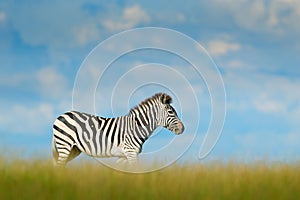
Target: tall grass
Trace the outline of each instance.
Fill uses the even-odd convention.
[[[28,161],[16,160],[8,162],[4,159],[0,160],[0,199],[150,199],[232,199],[300,199],[300,164],[281,164],[276,166],[267,164],[244,164],[230,163],[224,164],[220,163],[180,165],[174,165],[166,169],[155,172],[143,174],[130,174],[117,171],[99,165],[87,164],[71,166],[64,169],[54,169],[50,161],[40,160]]]

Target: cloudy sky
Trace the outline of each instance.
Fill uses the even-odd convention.
[[[58,1],[33,1],[24,2],[0,1],[0,149],[4,152],[25,152],[29,155],[43,155],[50,157],[52,124],[56,117],[72,108],[74,101],[84,111],[88,111],[89,100],[85,99],[78,101],[72,99],[72,92],[83,62],[97,45],[116,34],[130,29],[148,27],[159,27],[177,31],[198,42],[207,51],[214,61],[222,79],[226,93],[226,120],[219,140],[206,159],[216,159],[259,160],[264,159],[280,161],[294,161],[300,158],[300,92],[300,55],[300,3],[296,0],[273,0],[235,1],[231,0],[193,1],[160,1],[155,3],[151,1],[73,1],[69,3]],[[176,96],[174,106],[179,109],[188,130],[176,141],[189,141],[192,137],[193,143],[183,156],[183,160],[197,161],[200,147],[208,128],[212,110],[210,98],[217,98],[216,109],[222,102],[218,97],[218,89],[215,96],[211,94],[208,88],[214,88],[214,81],[207,84],[204,70],[204,77],[196,78],[189,74],[190,64],[170,52],[148,49],[133,52],[122,56],[112,64],[100,81],[96,70],[103,70],[103,66],[92,61],[90,75],[96,74],[97,87],[95,97],[96,114],[106,116],[126,114],[129,108],[150,95],[155,91],[166,91]],[[161,131],[145,144],[145,151],[150,152],[168,145],[175,137],[169,131]],[[189,99],[181,99],[182,91],[186,91],[186,98],[190,95],[189,90],[185,90],[183,82],[196,92],[198,104],[188,103]],[[158,46],[164,42],[160,37],[145,35],[146,41],[152,41],[154,46]],[[127,42],[108,45],[110,51],[117,51],[126,47]],[[82,78],[79,83],[86,88],[91,88],[91,78]],[[194,136],[191,127],[200,124]],[[181,146],[180,142],[171,145],[176,152],[176,145]],[[79,92],[81,97],[86,97],[83,89]],[[206,67],[214,68],[215,64],[209,63]],[[185,46],[178,41],[177,45]],[[178,77],[184,81],[179,83]],[[139,81],[148,79],[145,83]],[[112,103],[113,111],[109,108]],[[163,78],[167,82],[160,82]],[[199,121],[197,114],[201,116]]]

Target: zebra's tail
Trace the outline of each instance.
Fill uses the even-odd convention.
[[[58,153],[57,148],[55,144],[55,139],[53,136],[52,141],[52,147],[53,161],[53,165],[56,166],[57,165]]]

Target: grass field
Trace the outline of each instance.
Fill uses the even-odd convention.
[[[27,161],[17,160],[6,162],[5,159],[0,159],[0,199],[150,199],[225,199],[300,199],[300,164],[283,164],[271,165],[259,163],[253,164],[222,163],[200,164],[194,164],[182,166],[174,165],[163,170],[144,174],[130,174],[121,172],[99,165],[86,164],[71,166],[65,169],[53,169],[50,161],[41,160]]]

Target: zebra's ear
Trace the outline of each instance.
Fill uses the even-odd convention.
[[[161,102],[164,104],[171,104],[172,103],[172,99],[169,95],[165,94],[162,94],[161,98]]]

